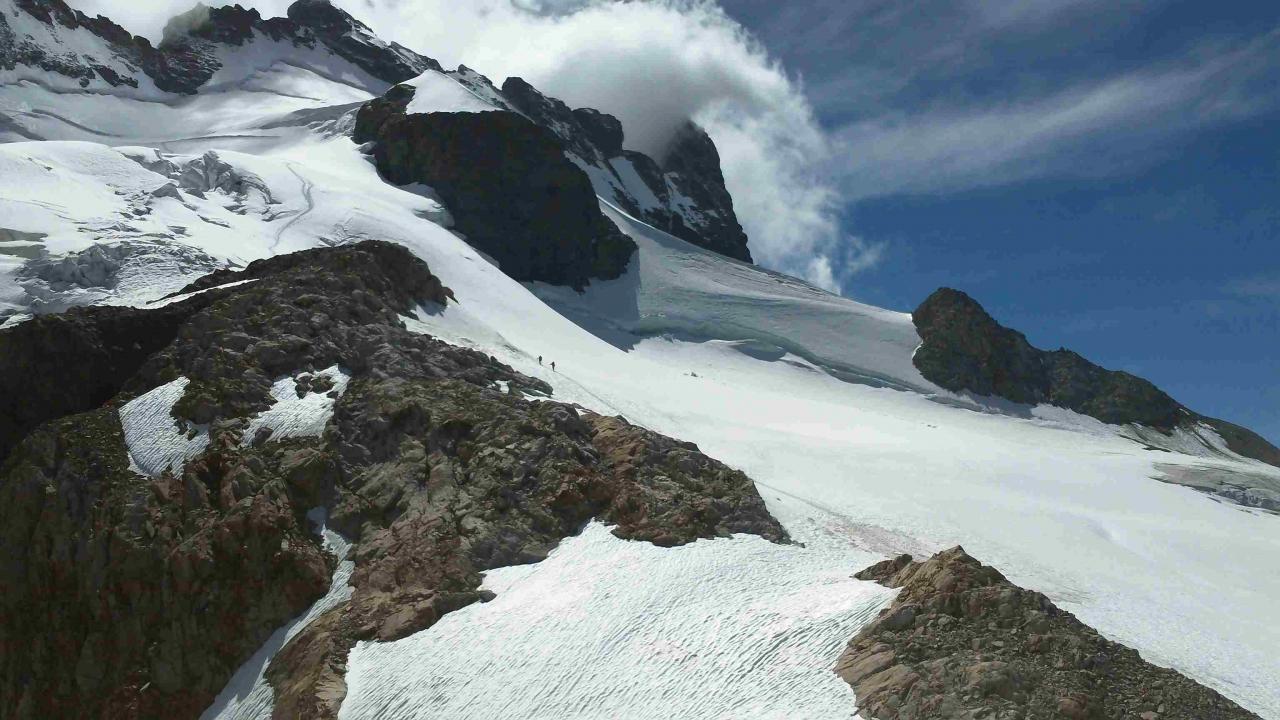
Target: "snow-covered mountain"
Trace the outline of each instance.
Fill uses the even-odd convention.
[[[895,593],[853,573],[900,552],[923,556],[956,545],[1101,632],[1264,717],[1280,718],[1280,626],[1273,617],[1280,586],[1280,472],[1264,439],[1173,405],[1171,421],[1111,413],[1152,407],[1146,386],[1019,344],[989,317],[960,302],[913,315],[863,305],[753,264],[710,138],[690,124],[660,159],[625,150],[622,125],[594,109],[572,109],[514,77],[500,83],[388,43],[324,0],[299,0],[282,19],[239,8],[199,8],[176,19],[159,47],[57,0],[0,0],[0,455],[0,490],[7,526],[0,534],[0,717],[76,716],[78,706],[106,716],[303,717],[752,718],[856,716],[855,680],[832,671],[850,639],[870,632]],[[1121,706],[1168,717],[1194,717],[1173,692]],[[1102,707],[1065,695],[1052,701],[1062,717],[1101,717]],[[986,674],[1016,633],[973,653]],[[1017,689],[988,701],[1012,713]]]

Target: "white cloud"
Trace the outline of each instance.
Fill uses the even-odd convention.
[[[1280,275],[1273,277],[1260,276],[1235,280],[1227,285],[1225,289],[1230,294],[1246,298],[1258,298],[1270,300],[1280,300]]]
[[[841,283],[829,269],[836,258],[853,252],[855,269],[872,265],[879,255],[860,252],[864,246],[841,235],[834,187],[818,172],[830,148],[799,85],[742,28],[710,0],[648,0],[641,2],[584,0],[336,0],[338,4],[371,26],[383,39],[394,40],[439,60],[448,67],[466,63],[500,83],[506,76],[519,76],[571,105],[594,107],[621,118],[629,147],[658,156],[674,130],[691,117],[706,126],[720,150],[727,182],[756,259],[761,263],[838,291]],[[191,5],[179,0],[87,0],[83,9],[104,12],[123,24],[156,37],[166,17]],[[288,3],[283,0],[258,0],[249,3],[267,15],[282,14]]]
[[[880,255],[860,253],[862,245],[841,236],[835,188],[818,172],[831,149],[800,87],[747,33],[712,1],[653,0],[648,2],[539,2],[535,14],[504,0],[479,0],[462,10],[447,0],[405,0],[350,7],[382,34],[452,65],[464,62],[498,81],[515,74],[573,106],[591,106],[620,117],[625,127],[628,146],[658,156],[675,129],[691,117],[705,126],[718,145],[728,186],[758,262],[838,291],[842,285],[829,269],[836,254],[854,252],[856,269],[868,268]]]
[[[885,113],[851,122],[834,133],[840,148],[833,171],[843,175],[841,186],[849,200],[901,193],[933,193],[1008,183],[1044,176],[1108,174],[1150,160],[1167,141],[1214,125],[1249,116],[1278,104],[1280,93],[1265,80],[1275,69],[1275,55],[1280,49],[1280,32],[1272,32],[1234,49],[1207,51],[1176,66],[1143,69],[1112,77],[1086,81],[1045,95],[978,107],[944,107],[925,112]]]

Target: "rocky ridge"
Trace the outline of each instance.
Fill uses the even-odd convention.
[[[138,88],[145,77],[161,91],[179,94],[194,94],[222,67],[217,52],[219,46],[239,47],[258,41],[286,42],[304,48],[323,47],[385,83],[394,83],[409,79],[428,69],[441,69],[435,61],[398,45],[379,41],[369,28],[326,0],[299,0],[289,7],[286,18],[265,18],[255,9],[235,5],[213,8],[200,4],[169,22],[164,41],[158,47],[102,16],[92,17],[60,0],[12,0],[14,9],[47,26],[55,38],[63,31],[83,30],[99,39],[105,55],[99,56],[43,45],[15,32],[13,23],[0,11],[0,70],[11,70],[20,65],[34,67],[69,78],[86,88],[98,81],[108,86]]]
[[[747,236],[738,221],[722,174],[719,153],[706,131],[690,120],[678,131],[661,157],[652,158],[640,152],[623,149],[624,135],[621,123],[613,116],[588,108],[571,109],[561,101],[544,95],[519,77],[510,77],[501,86],[501,96],[515,109],[554,133],[565,143],[566,151],[581,165],[593,168],[598,193],[619,205],[625,212],[690,243],[745,262],[752,262]],[[634,179],[622,175],[629,167],[643,186],[636,188]]]
[[[1032,404],[1044,403],[1066,408],[1111,424],[1138,424],[1167,434],[1178,428],[1210,427],[1237,454],[1280,467],[1280,450],[1248,429],[1193,412],[1148,381],[1125,372],[1107,370],[1064,348],[1050,352],[1033,347],[1022,333],[999,324],[973,298],[960,291],[945,287],[933,292],[911,315],[923,342],[912,358],[915,366],[925,378],[949,390],[1001,397],[1017,403]]]
[[[479,589],[482,570],[537,560],[594,517],[615,525],[619,537],[668,546],[745,531],[783,542],[786,534],[768,512],[749,478],[703,455],[695,446],[550,400],[529,400],[550,389],[484,355],[405,330],[399,316],[421,305],[449,303],[449,292],[422,262],[395,244],[367,242],[272,258],[191,285],[198,294],[154,310],[98,308],[36,318],[0,333],[0,358],[35,338],[69,337],[86,348],[118,327],[135,328],[82,370],[47,368],[14,380],[53,397],[59,383],[72,390],[10,432],[21,436],[0,465],[0,717],[194,717],[205,709],[233,672],[273,631],[325,593],[332,568],[306,517],[311,507],[329,508],[329,524],[353,542],[351,597],[316,620],[276,655],[267,672],[275,694],[275,717],[334,717],[344,693],[345,655],[357,640],[391,640],[424,629],[452,610],[486,598]],[[138,471],[121,408],[160,386],[187,379],[170,412],[175,425],[208,434],[200,453],[151,476]],[[319,435],[278,434],[270,425],[249,434],[250,420],[280,401],[271,391],[278,378],[292,378],[299,397],[327,395],[333,414]],[[337,367],[350,378],[342,393],[319,369]]]
[[[1221,695],[1171,670],[1145,662],[1136,651],[1106,639],[1042,595],[1019,587],[956,547],[918,563],[906,555],[879,563],[856,574],[858,578],[901,589],[895,600],[849,642],[834,670],[855,689],[859,712],[879,720],[1057,719],[1218,720],[1257,718]]]
[[[448,206],[456,228],[469,243],[497,261],[504,272],[519,280],[583,287],[592,279],[612,280],[624,272],[635,244],[616,230],[595,205],[597,194],[619,205],[623,210],[696,245],[750,263],[746,237],[735,216],[713,141],[692,122],[676,134],[662,164],[641,153],[624,149],[622,124],[612,116],[587,108],[571,109],[561,101],[544,95],[520,78],[508,78],[499,89],[483,76],[464,67],[444,74],[495,107],[491,112],[408,112],[416,90],[411,83],[399,85],[359,109],[353,136],[358,143],[368,143],[381,175],[399,185],[418,183],[430,186]]]

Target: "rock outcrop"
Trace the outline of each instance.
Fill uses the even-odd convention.
[[[16,444],[38,425],[53,419],[101,407],[106,401],[115,396],[150,356],[173,341],[183,320],[215,298],[203,296],[188,303],[147,311],[118,307],[74,308],[62,314],[41,315],[0,333],[0,464]],[[58,362],[54,358],[74,358],[74,362]]]
[[[488,597],[479,589],[484,569],[537,561],[594,517],[615,525],[619,537],[669,546],[743,531],[786,541],[748,477],[705,456],[694,446],[554,401],[525,399],[551,390],[486,356],[405,330],[399,317],[422,304],[446,304],[451,294],[420,260],[398,245],[368,242],[271,258],[200,280],[184,290],[205,292],[154,310],[95,309],[39,318],[0,333],[0,345],[21,338],[92,346],[125,322],[127,348],[108,347],[87,369],[80,389],[10,432],[21,436],[0,471],[0,717],[196,717],[266,637],[326,593],[332,568],[306,516],[312,507],[328,507],[328,525],[353,541],[350,597],[316,619],[276,655],[266,672],[275,694],[275,717],[333,718],[345,694],[345,659],[354,642],[395,640],[428,627],[448,612]],[[174,423],[208,432],[208,444],[184,462],[144,475],[136,462],[121,407],[178,377],[187,379],[170,411]],[[287,436],[268,426],[249,434],[250,420],[279,401],[272,385],[292,376],[299,397],[326,393],[332,413],[320,434]],[[349,379],[341,393],[318,370],[337,366]],[[38,363],[14,372],[50,385]]]
[[[624,135],[621,123],[614,117],[590,108],[571,109],[561,101],[544,95],[519,77],[511,77],[502,84],[501,95],[511,106],[557,135],[580,164],[596,168],[596,190],[630,214],[695,245],[746,262],[752,262],[747,236],[739,223],[723,177],[718,151],[708,134],[693,122],[685,123],[659,158],[623,148]]]
[[[1189,410],[1148,381],[1125,372],[1107,370],[1066,349],[1047,351],[1034,348],[1022,333],[1000,325],[973,298],[960,291],[945,287],[933,292],[911,315],[923,342],[913,356],[913,363],[925,378],[946,389],[999,397],[1025,404],[1046,403],[1072,410],[1111,424],[1138,424],[1167,433],[1177,428],[1203,424],[1213,429],[1234,453],[1280,466],[1280,450],[1252,431]]]
[[[854,688],[860,714],[879,720],[1041,719],[1242,720],[1258,717],[1215,692],[1174,671],[1149,664],[1134,650],[1108,640],[1048,600],[1043,594],[1021,589],[956,546],[919,563],[906,556],[880,562],[855,576],[901,590],[890,606],[850,641],[834,671]]]
[[[493,258],[508,275],[520,281],[539,281],[582,289],[592,279],[613,279],[623,274],[636,245],[602,214],[589,178],[564,155],[565,148],[556,135],[519,114],[510,111],[410,114],[406,111],[416,89],[403,84],[362,107],[357,116],[354,138],[358,143],[373,142],[373,159],[383,177],[396,184],[424,183],[432,187],[448,208],[458,230],[471,245]]]

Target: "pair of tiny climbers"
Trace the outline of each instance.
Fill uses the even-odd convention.
[[[551,361],[549,364],[553,372],[555,371],[556,365],[554,361]],[[540,366],[543,362],[543,358],[541,355],[537,359]]]

